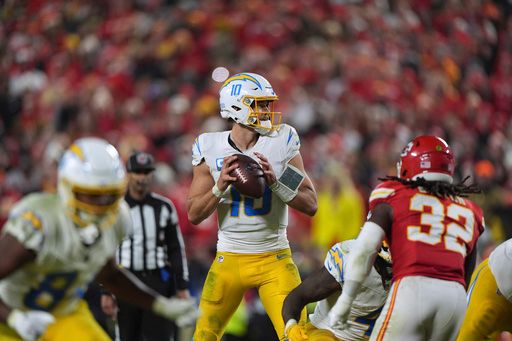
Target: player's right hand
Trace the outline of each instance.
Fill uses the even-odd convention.
[[[106,315],[111,318],[116,319],[118,308],[117,304],[114,298],[111,294],[102,294],[101,297],[101,306],[102,310],[105,314]]]
[[[170,298],[166,298],[162,296],[158,296],[153,303],[152,310],[154,313],[170,320],[185,322],[189,320],[193,316],[197,317],[197,309],[194,298],[184,299],[179,299],[174,297]]]
[[[298,325],[296,321],[292,319],[286,323],[285,330],[285,336],[286,340],[291,341],[304,341],[308,340],[308,337],[306,333],[302,327]]]
[[[232,183],[238,179],[230,175],[231,172],[238,167],[237,156],[231,155],[223,158],[223,163],[219,177],[217,182],[217,186],[219,190],[223,192],[227,190],[228,186]]]
[[[331,309],[328,315],[329,323],[333,329],[346,329],[348,326],[348,322],[347,322],[351,307],[353,299],[352,298],[348,298],[342,293],[335,304]]]
[[[17,332],[21,336],[23,340],[30,341],[34,341],[44,334],[49,325],[56,321],[53,315],[47,312],[33,310],[24,312],[14,308],[7,317],[7,324]]]

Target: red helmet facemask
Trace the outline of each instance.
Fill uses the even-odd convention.
[[[423,177],[426,181],[444,181],[452,184],[455,165],[455,161],[453,153],[450,147],[443,139],[436,136],[423,135],[415,138],[403,149],[400,160],[397,164],[397,174],[399,178],[410,180],[414,180],[419,177]]]

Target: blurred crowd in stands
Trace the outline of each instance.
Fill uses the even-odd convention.
[[[191,143],[200,132],[226,129],[226,122],[220,118],[217,95],[221,84],[212,80],[211,73],[217,66],[225,66],[232,74],[245,71],[261,73],[272,83],[279,97],[278,107],[287,122],[296,127],[300,134],[305,165],[316,186],[319,197],[319,211],[312,220],[293,212],[288,234],[296,250],[295,256],[303,271],[316,267],[332,242],[356,236],[365,215],[369,189],[378,182],[378,177],[395,173],[395,156],[412,136],[425,133],[443,136],[456,151],[458,181],[469,175],[485,190],[482,196],[473,198],[485,209],[490,243],[512,237],[512,2],[506,0],[249,0],[107,0],[4,0],[0,15],[0,220],[4,221],[11,205],[23,194],[42,188],[52,191],[56,164],[63,149],[76,137],[90,135],[102,136],[117,146],[125,158],[136,148],[153,153],[159,162],[156,175],[158,189],[177,203],[192,270],[199,274],[207,269],[216,242],[216,221],[214,217],[196,227],[187,222],[185,200],[191,176]]]

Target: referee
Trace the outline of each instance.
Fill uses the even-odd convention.
[[[188,269],[183,240],[180,229],[176,210],[171,201],[164,197],[150,191],[153,175],[155,169],[153,157],[149,153],[138,152],[131,155],[127,162],[128,182],[128,188],[125,198],[130,207],[133,224],[133,231],[122,243],[118,249],[117,260],[119,265],[129,270],[147,285],[167,297],[175,295],[180,298],[186,298],[190,296],[188,289]],[[119,300],[117,316],[121,341],[131,341],[174,340],[176,333],[176,328],[173,323],[154,314]],[[102,303],[104,310],[108,315],[115,313],[114,301],[102,298]]]

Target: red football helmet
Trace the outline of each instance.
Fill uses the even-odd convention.
[[[397,164],[397,173],[399,178],[410,180],[414,180],[419,177],[423,177],[426,181],[444,181],[452,184],[455,165],[454,155],[448,144],[440,137],[428,135],[423,135],[415,138],[403,149],[400,160]]]

